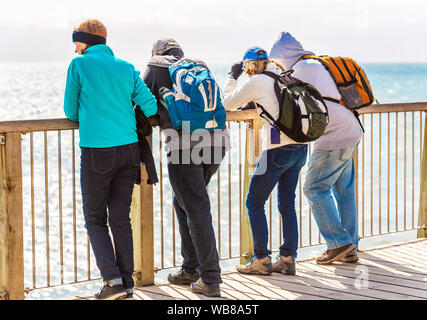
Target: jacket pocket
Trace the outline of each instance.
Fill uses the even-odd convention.
[[[100,174],[106,174],[112,171],[114,167],[115,161],[115,149],[91,149],[92,166],[92,170]]]

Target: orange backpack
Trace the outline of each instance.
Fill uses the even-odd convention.
[[[324,55],[325,56],[304,55],[300,60],[315,59],[322,63],[322,64],[330,74],[334,81],[341,95],[341,101],[326,97],[323,99],[339,103],[349,109],[354,110],[371,105],[374,101],[374,98],[372,89],[364,71],[353,59],[346,57],[332,57]]]

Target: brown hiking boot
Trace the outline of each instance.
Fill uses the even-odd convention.
[[[322,255],[322,256],[317,258],[316,261],[317,264],[330,264],[335,261],[338,261],[348,255],[353,253],[357,248],[354,244],[348,244],[346,245],[338,248],[325,251]]]
[[[273,270],[272,269],[271,258],[268,256],[261,259],[258,259],[253,256],[252,256],[248,263],[241,265],[236,266],[237,271],[243,274],[262,275],[271,275]]]
[[[199,279],[199,273],[195,273],[194,275],[188,274],[184,269],[180,269],[178,272],[172,273],[168,275],[168,281],[173,284],[182,285],[189,285]]]
[[[213,284],[209,285],[205,283],[204,283],[202,279],[200,279],[195,282],[191,283],[190,290],[191,292],[195,293],[202,294],[209,297],[219,297],[221,296],[220,291],[220,285],[218,284]]]
[[[359,259],[357,250],[356,250],[352,253],[347,255],[339,260],[339,261],[347,263],[356,263]]]
[[[272,263],[272,268],[273,272],[276,272],[288,275],[296,275],[295,258],[291,256],[279,256],[279,257],[276,262]]]

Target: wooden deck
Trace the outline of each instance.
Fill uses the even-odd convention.
[[[222,278],[221,291],[222,297],[214,299],[237,300],[274,300],[319,299],[358,300],[397,299],[401,300],[408,299],[414,300],[427,299],[427,238],[379,247],[359,252],[360,261],[356,264],[340,263],[325,266],[317,265],[314,259],[297,260],[297,276],[290,276],[275,274],[268,276],[247,276],[231,271],[223,273]],[[136,288],[133,300],[202,300],[213,299],[204,296],[191,293],[187,286],[172,285],[166,282],[150,286]],[[91,299],[93,296],[80,296],[73,299]]]

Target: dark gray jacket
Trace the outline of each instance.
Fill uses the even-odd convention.
[[[158,106],[158,113],[160,122],[160,126],[166,137],[166,152],[169,152],[174,149],[184,149],[196,147],[204,147],[213,146],[217,147],[224,146],[227,150],[230,149],[230,141],[227,129],[206,133],[210,136],[205,136],[197,135],[196,140],[192,141],[190,134],[185,132],[185,131],[173,129],[173,127],[166,108],[160,103],[159,89],[164,86],[172,91],[172,82],[169,73],[169,66],[178,61],[179,56],[167,55],[162,56],[158,55],[152,57],[149,61],[142,77],[143,80],[156,98]]]

